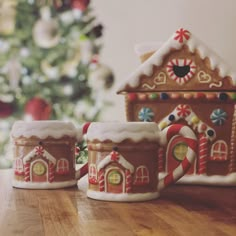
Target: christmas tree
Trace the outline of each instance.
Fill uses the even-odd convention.
[[[89,0],[52,0],[48,1],[44,0],[0,0],[0,80],[1,84],[0,89],[0,155],[3,155],[8,147],[9,139],[9,134],[12,124],[16,119],[35,120],[55,119],[64,120],[69,120],[78,124],[87,121],[92,121],[97,120],[102,108],[107,104],[102,94],[112,86],[113,78],[111,70],[106,66],[98,62],[98,57],[101,46],[101,38],[103,28],[101,24],[97,23],[89,4]]]

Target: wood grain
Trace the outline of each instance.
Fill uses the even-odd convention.
[[[173,186],[163,191],[160,198],[152,201],[137,203],[128,203],[106,202],[93,200],[86,197],[87,180],[86,176],[78,182],[79,189],[76,187],[58,190],[28,190],[16,189],[11,187],[11,170],[0,170],[0,236],[16,236],[20,235],[39,236],[43,235],[54,236],[74,235],[85,236],[147,236],[152,235],[185,236],[197,236],[201,235],[214,236],[236,236],[236,187],[177,186]]]

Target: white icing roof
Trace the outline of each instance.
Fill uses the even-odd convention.
[[[33,150],[24,157],[23,160],[24,164],[35,156],[36,152],[36,148]],[[46,158],[51,161],[55,166],[56,163],[56,159],[49,153],[45,150],[44,151],[44,152],[42,156]]]
[[[100,141],[110,140],[115,143],[118,143],[123,141],[126,139],[130,139],[135,142],[139,142],[145,139],[149,140],[150,141],[158,141],[159,137],[159,129],[157,124],[153,122],[132,122],[116,123],[110,122],[112,123],[106,122],[107,123],[94,122],[89,126],[87,134],[87,139],[90,141],[96,140],[96,139]]]
[[[30,122],[24,121],[16,121],[13,125],[12,129],[11,134],[12,137],[17,138],[22,136],[26,138],[31,138],[29,137],[35,136],[41,139],[44,139],[50,136],[51,137],[58,139],[64,137],[62,136],[77,137],[77,133],[81,132],[79,130],[78,132],[72,122],[55,121],[51,120],[50,121],[46,120],[48,121],[28,121]]]
[[[117,162],[125,168],[129,170],[130,170],[131,173],[135,172],[134,171],[134,166],[130,163],[121,155],[119,155]],[[112,153],[111,153],[105,157],[98,165],[98,171],[103,168],[110,163],[114,161],[111,158]]]
[[[126,89],[124,88],[128,85],[133,88],[136,88],[139,84],[139,77],[142,75],[151,76],[153,72],[153,66],[162,66],[164,56],[168,54],[171,49],[180,49],[183,45],[187,45],[190,51],[193,52],[197,49],[199,52],[201,58],[203,59],[207,57],[210,61],[211,69],[213,70],[217,68],[219,69],[219,74],[221,77],[230,76],[232,79],[234,85],[236,86],[236,73],[233,73],[230,67],[214,52],[210,49],[202,42],[198,39],[191,33],[188,31],[183,29],[179,29],[150,57],[133,72],[118,89],[118,93]],[[181,39],[180,33],[183,32],[184,36],[183,35]]]

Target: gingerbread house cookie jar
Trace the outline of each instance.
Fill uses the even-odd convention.
[[[18,188],[41,189],[49,189],[67,187],[75,185],[77,184],[75,166],[75,144],[79,137],[81,137],[80,133],[71,122],[55,121],[34,121],[30,122],[18,121],[13,124],[11,135],[14,148],[14,169],[13,186]]]
[[[236,76],[222,59],[202,42],[186,29],[181,28],[174,33],[160,48],[154,51],[147,51],[142,57],[142,63],[121,85],[117,94],[124,94],[126,103],[126,115],[128,121],[149,121],[156,122],[161,130],[170,125],[179,123],[189,126],[198,138],[198,143],[197,158],[194,164],[180,181],[181,183],[224,185],[236,185]],[[165,173],[176,167],[185,155],[187,149],[184,141],[178,135],[171,139],[167,145],[163,148],[166,158],[159,161],[159,172]]]

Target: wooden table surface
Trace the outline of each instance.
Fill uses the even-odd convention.
[[[30,190],[16,189],[11,187],[11,174],[12,170],[0,170],[0,236],[23,235],[36,236],[47,235],[52,236],[57,235],[70,236],[74,235],[97,236],[106,236],[161,235],[176,236],[174,235],[199,236],[217,236],[236,235],[236,187],[215,187],[193,186],[172,186],[163,191],[159,199],[151,201],[139,203],[128,203],[106,202],[93,200],[86,197],[87,178],[85,177],[79,181],[78,185],[79,189],[75,187],[57,190]]]

